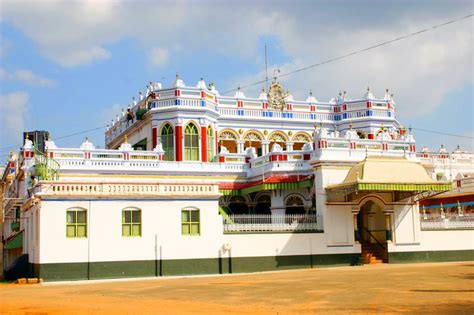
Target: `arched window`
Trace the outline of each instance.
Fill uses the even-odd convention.
[[[141,210],[137,208],[126,208],[122,210],[122,236],[129,237],[137,236],[141,236],[142,231],[141,228]]]
[[[87,210],[82,208],[71,208],[66,211],[66,237],[87,237]]]
[[[184,135],[185,137],[184,142],[185,160],[190,161],[198,161],[199,159],[199,135],[197,127],[192,123],[191,123],[186,126]]]
[[[214,153],[215,141],[214,132],[211,126],[209,126],[207,130],[207,158],[209,162],[213,161],[214,157]]]
[[[164,159],[167,161],[173,161],[174,159],[174,131],[172,126],[168,123],[163,126],[163,127],[161,131],[161,142],[163,146],[164,154]]]
[[[288,197],[286,201],[286,214],[305,214],[304,202],[303,201],[301,197],[296,195],[291,195],[293,196]]]

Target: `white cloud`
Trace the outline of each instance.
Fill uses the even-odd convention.
[[[4,21],[11,23],[31,38],[42,55],[63,66],[72,67],[112,58],[106,45],[131,38],[142,48],[152,64],[164,67],[172,54],[174,60],[187,60],[197,53],[217,54],[255,65],[255,60],[261,60],[261,53],[258,49],[259,40],[266,36],[275,39],[290,61],[281,66],[282,73],[325,60],[443,22],[451,18],[465,15],[472,7],[469,1],[446,2],[442,1],[373,4],[360,2],[347,2],[342,6],[302,1],[295,4],[275,1],[243,2],[151,2],[145,1],[127,2],[103,1],[99,2],[61,1],[38,4],[8,1],[4,7]],[[436,109],[448,92],[473,80],[472,48],[472,29],[468,19],[405,40],[288,77],[285,83],[297,99],[305,98],[310,89],[321,100],[328,100],[340,90],[347,90],[352,97],[359,97],[368,85],[380,96],[388,86],[395,94],[400,115],[420,116]],[[236,83],[244,84],[263,78],[262,73],[242,75],[243,71],[232,78],[222,68],[223,78],[211,78],[223,89]]]
[[[150,61],[153,65],[161,67],[165,65],[168,61],[169,57],[169,51],[166,49],[158,47],[153,47],[149,52],[149,57]]]
[[[38,75],[27,69],[22,69],[9,73],[4,69],[0,67],[0,80],[4,80],[19,81],[31,85],[45,87],[50,87],[55,85],[56,83],[55,81]]]
[[[28,104],[29,96],[26,92],[19,91],[1,95],[0,96],[0,137],[2,144],[9,144],[21,142],[22,134],[25,124],[25,116]]]

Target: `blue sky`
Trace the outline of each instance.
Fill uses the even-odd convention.
[[[214,81],[221,92],[264,79],[263,48],[267,43],[270,69],[280,68],[283,73],[472,13],[472,1],[294,1],[225,2],[221,1],[125,1],[103,2],[85,1],[1,1],[0,6],[0,157],[3,161],[11,148],[21,144],[21,130],[49,130],[54,138],[106,125],[151,80],[169,86],[178,70],[187,85],[194,85],[202,76],[207,82]],[[326,101],[344,89],[354,98],[361,96],[368,84],[379,97],[387,87],[394,93],[397,104],[398,119],[406,126],[474,137],[473,88],[473,22],[472,18],[400,42],[284,78],[282,82],[297,99],[305,99],[310,89],[319,100]],[[452,149],[458,144],[473,152],[474,146],[472,138],[459,138],[415,131],[418,147],[425,145],[436,151],[441,143]],[[57,140],[57,145],[77,147],[87,135],[97,146],[104,147],[103,128],[89,133]],[[260,86],[243,91],[248,95],[257,95]]]

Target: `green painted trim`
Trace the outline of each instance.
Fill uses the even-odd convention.
[[[18,233],[12,238],[5,243],[4,249],[7,250],[15,249],[24,247],[23,246],[23,230],[22,232]]]
[[[438,262],[461,261],[474,261],[474,250],[449,250],[447,251],[425,251],[403,252],[389,252],[388,254],[390,263],[401,263],[424,262]]]
[[[224,257],[199,259],[158,260],[140,261],[119,261],[109,262],[33,264],[34,277],[39,277],[47,281],[77,280],[137,277],[171,276],[178,275],[221,274],[266,271],[305,268],[311,268],[318,266],[351,265],[358,261],[360,254],[355,253],[347,254],[311,255],[276,256],[254,257],[229,257],[229,253],[222,256]]]
[[[282,183],[265,183],[250,187],[242,189],[241,192],[243,194],[248,194],[264,190],[278,190],[280,189],[285,190],[298,189],[302,188],[311,187],[313,184],[313,179],[309,179],[302,181],[298,182]]]
[[[399,183],[357,183],[356,186],[358,190],[369,190],[400,191],[446,191],[452,189],[452,185],[444,183],[421,184]]]
[[[239,189],[231,190],[233,189],[220,189],[219,192],[225,196],[240,196],[241,194],[241,190]]]

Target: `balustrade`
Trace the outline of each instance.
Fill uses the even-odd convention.
[[[268,215],[262,214],[250,214],[246,215],[229,215],[223,216],[224,226],[224,233],[248,233],[271,232],[300,232],[304,231],[313,232],[318,232],[317,223],[317,218],[316,214],[307,215],[305,214]]]

